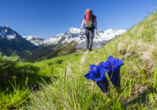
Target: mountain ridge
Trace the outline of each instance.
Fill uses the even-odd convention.
[[[82,30],[81,34],[79,34],[80,30],[81,29],[75,28],[69,28],[69,30],[63,34],[57,34],[56,36],[48,38],[49,39],[44,39],[34,36],[32,36],[32,39],[43,39],[36,42],[33,40],[27,38],[31,38],[31,36],[22,36],[31,42],[35,45],[39,45],[48,44],[48,45],[52,44],[65,43],[69,43],[73,41],[75,41],[79,43],[87,41],[86,40],[85,33],[85,29]],[[102,30],[98,30],[98,33],[93,35],[95,36],[93,40],[95,42],[101,42],[105,40],[108,41],[115,38],[116,37],[124,33],[125,32],[127,31],[125,30],[119,30],[111,29],[105,30],[105,31],[101,29]]]
[[[52,51],[55,47],[55,51],[52,52],[56,52],[56,47],[61,46],[60,53],[58,55],[62,52],[61,51],[65,51],[63,47],[65,47],[72,48],[68,50],[72,52],[68,52],[67,48],[65,54],[74,52],[75,47],[74,46],[79,43],[86,42],[85,31],[85,29],[82,30],[81,34],[79,34],[80,30],[81,29],[75,28],[69,28],[69,30],[63,34],[59,34],[55,36],[48,39],[43,39],[36,36],[22,36],[18,33],[7,26],[0,26],[0,44],[1,52],[8,56],[12,55],[16,50],[16,55],[20,56],[20,57],[27,56],[33,53],[33,54],[37,51],[32,51],[45,45],[50,45],[50,47],[53,47]],[[96,42],[101,42],[105,40],[108,40],[106,41],[113,39],[118,36],[125,32],[125,30],[119,30],[110,29],[103,31],[104,30],[99,30],[97,34],[94,34],[94,38],[93,41]],[[49,51],[46,53],[52,53],[51,49],[46,49]],[[76,44],[72,46],[72,42],[76,42]],[[40,51],[44,49],[45,48],[41,48],[41,50],[39,48],[38,51]],[[71,45],[72,47],[69,46]],[[58,50],[57,52],[59,52]],[[51,54],[50,56],[52,56]],[[26,58],[28,57],[24,57]],[[67,45],[68,44],[70,45]],[[51,46],[52,45],[54,46]]]
[[[10,55],[11,55],[16,51],[15,55],[16,53],[16,55],[20,55],[20,56],[24,54],[23,52],[26,50],[29,51],[31,51],[38,48],[38,47],[31,43],[25,39],[18,33],[10,28],[11,27],[5,26],[0,26],[0,48],[2,53],[9,56]]]

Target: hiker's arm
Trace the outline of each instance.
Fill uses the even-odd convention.
[[[95,33],[97,33],[97,23],[96,19],[94,20],[95,24]]]
[[[81,25],[81,30],[82,30],[84,23],[84,18]]]
[[[84,18],[81,25],[81,29],[79,33],[80,34],[82,30],[84,23]]]

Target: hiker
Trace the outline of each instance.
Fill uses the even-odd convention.
[[[91,9],[87,9],[85,12],[85,14],[82,24],[81,23],[81,28],[79,33],[80,35],[83,27],[84,25],[86,29],[85,30],[85,35],[87,39],[87,50],[89,53],[92,49],[93,40],[94,36],[94,30],[95,28],[95,33],[97,33],[97,24],[96,17],[97,16],[93,15],[93,13]]]

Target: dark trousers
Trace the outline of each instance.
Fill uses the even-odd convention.
[[[87,30],[86,28],[85,33],[85,35],[87,39],[87,49],[91,51],[92,49],[93,42],[94,34],[94,30]]]

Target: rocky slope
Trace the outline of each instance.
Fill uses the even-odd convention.
[[[41,45],[44,40],[45,39],[40,38],[36,36],[21,36],[33,44],[37,46]]]
[[[22,52],[26,50],[29,51],[31,51],[37,48],[37,46],[36,46],[25,39],[18,33],[7,26],[0,26],[0,48],[2,53],[7,55],[11,55],[12,54],[16,51],[17,56],[18,55],[22,55]]]

